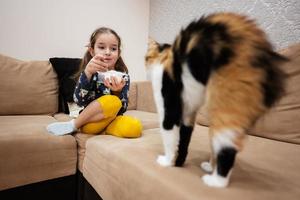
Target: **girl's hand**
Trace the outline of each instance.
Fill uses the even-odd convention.
[[[100,55],[95,55],[89,62],[86,66],[84,72],[88,79],[89,80],[91,79],[92,75],[99,71],[100,72],[104,72],[108,70],[108,64],[104,62],[104,60],[102,56]]]
[[[125,81],[122,77],[122,79],[118,79],[117,77],[112,77],[114,76],[110,77],[110,81],[108,78],[104,80],[104,85],[109,88],[113,91],[116,92],[120,92],[125,85]]]

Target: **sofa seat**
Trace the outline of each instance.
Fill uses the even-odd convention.
[[[158,128],[159,126],[158,119],[158,114],[156,113],[134,110],[129,110],[124,113],[124,115],[133,116],[141,120],[142,125],[144,130],[154,128]],[[74,135],[78,145],[78,168],[82,173],[82,166],[85,155],[86,149],[86,143],[89,138],[96,136],[94,135],[84,134],[79,132],[75,134]],[[60,120],[61,121],[65,121],[69,120],[69,118],[62,114],[58,115],[54,115],[55,118]]]
[[[155,128],[157,128],[159,127],[158,114],[156,113],[144,111],[136,110],[129,110],[125,112],[124,115],[132,116],[138,118],[141,122],[143,126],[143,130]]]
[[[86,148],[86,144],[87,140],[93,137],[95,137],[95,135],[86,134],[78,132],[79,133],[75,133],[74,136],[77,142],[77,168],[78,168],[80,172],[82,172],[82,168],[83,162],[85,156]]]
[[[299,158],[300,152],[300,145],[271,140],[254,136],[249,136],[246,142],[245,149],[237,157],[235,166],[230,185],[227,189],[219,189],[208,187],[202,183],[201,177],[205,174],[200,167],[200,162],[208,160],[209,156],[209,147],[208,128],[206,127],[197,125],[194,131],[189,148],[189,153],[184,167],[161,167],[156,162],[157,156],[163,152],[163,147],[158,128],[152,129],[144,130],[143,137],[135,139],[127,139],[106,135],[99,135],[89,139],[86,144],[86,152],[82,170],[85,177],[103,199],[107,200],[158,199],[176,199],[180,200],[185,199],[203,199],[207,200],[214,199],[230,200],[235,199],[271,199],[275,200],[290,199],[298,199],[300,195],[300,162]]]
[[[72,135],[60,137],[49,134],[46,129],[46,125],[57,120],[52,117],[47,115],[12,115],[10,116],[0,116],[0,188],[2,190],[37,182],[75,174],[76,172],[77,153],[76,141]]]

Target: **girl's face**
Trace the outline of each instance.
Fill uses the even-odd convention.
[[[110,33],[101,33],[103,34],[99,34],[96,40],[94,47],[90,49],[91,56],[100,55],[102,56],[102,61],[108,64],[108,66],[109,70],[113,70],[115,67],[115,65],[119,57],[119,45],[116,36]]]

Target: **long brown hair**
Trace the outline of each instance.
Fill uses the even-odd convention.
[[[118,42],[118,46],[119,56],[121,53],[121,39],[119,35],[113,30],[109,28],[105,27],[100,27],[94,31],[90,37],[89,43],[87,46],[87,47],[94,48],[95,43],[99,35],[106,33],[110,33],[114,35],[117,38]],[[88,49],[85,53],[80,65],[78,72],[74,75],[74,76],[77,81],[81,73],[92,58],[92,56],[89,51]],[[128,69],[123,60],[121,56],[120,55],[115,65],[115,70],[128,73]]]

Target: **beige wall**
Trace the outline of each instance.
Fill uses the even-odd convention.
[[[24,60],[46,60],[52,57],[82,57],[86,49],[85,46],[91,33],[99,26],[107,26],[113,28],[121,37],[123,41],[123,57],[129,69],[132,80],[146,80],[144,65],[144,56],[146,49],[146,42],[148,37],[149,19],[149,0],[82,0],[75,1],[71,0],[0,0],[0,53]]]

